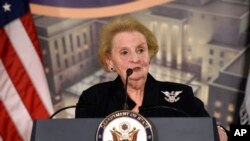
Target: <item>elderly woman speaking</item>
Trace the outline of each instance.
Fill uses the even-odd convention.
[[[130,17],[121,16],[104,26],[101,32],[99,52],[99,59],[103,67],[107,71],[111,71],[118,74],[117,78],[113,81],[106,82],[94,85],[83,92],[78,101],[76,111],[76,118],[91,117],[104,117],[116,111],[124,109],[124,102],[126,108],[147,117],[179,117],[183,116],[196,117],[208,117],[209,115],[205,109],[202,101],[195,97],[191,87],[183,84],[168,82],[162,82],[155,80],[153,76],[149,72],[150,62],[156,54],[158,50],[157,40],[151,31],[138,21]],[[223,129],[218,127],[219,131],[220,139],[224,141],[228,139]]]

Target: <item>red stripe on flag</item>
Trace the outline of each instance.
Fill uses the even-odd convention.
[[[39,42],[37,35],[37,33],[35,29],[36,29],[33,21],[32,16],[30,12],[28,12],[20,18],[20,20],[22,23],[27,33],[33,44],[33,46],[34,46],[37,53],[41,61],[42,62],[43,62],[42,57],[41,50]]]
[[[22,139],[11,119],[2,102],[1,100],[0,102],[0,134],[4,141],[21,141]]]
[[[0,41],[2,42],[0,45],[0,50],[1,52],[0,57],[3,61],[3,63],[12,81],[13,85],[15,85],[16,89],[20,96],[32,119],[43,118],[48,118],[49,116],[48,112],[42,102],[36,90],[23,65],[15,51],[4,30],[0,28]]]

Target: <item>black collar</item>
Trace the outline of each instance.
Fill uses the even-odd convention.
[[[158,99],[157,101],[159,94],[158,96],[159,90],[159,85],[157,85],[158,81],[157,81],[153,78],[151,74],[148,73],[146,82],[144,90],[144,96],[143,100],[142,107],[153,106],[157,105]],[[119,75],[113,82],[114,90],[114,92],[121,103],[121,107],[124,104],[125,100],[125,93],[124,84],[123,84],[121,79]],[[127,101],[129,109],[131,109],[136,105],[134,101],[129,97],[127,97]]]

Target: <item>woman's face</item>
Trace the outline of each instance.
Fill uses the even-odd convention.
[[[149,70],[149,62],[150,60],[148,48],[146,39],[145,39],[144,35],[139,32],[135,31],[130,31],[132,32],[121,32],[115,35],[112,41],[112,45],[111,54],[106,60],[109,68],[114,68],[114,69],[120,76],[124,84],[126,77],[126,70],[129,68],[133,69],[133,73],[129,78],[129,83],[131,84],[137,82],[144,84],[147,77],[147,74]]]

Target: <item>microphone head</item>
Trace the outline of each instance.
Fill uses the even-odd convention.
[[[132,75],[133,71],[131,68],[128,68],[126,71],[127,76],[128,76]]]

